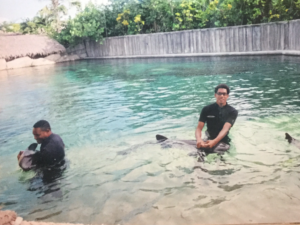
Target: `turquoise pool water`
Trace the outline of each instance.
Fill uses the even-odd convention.
[[[300,139],[300,61],[298,57],[270,57],[171,58],[157,59],[93,60],[0,72],[0,208],[14,210],[26,220],[39,220],[55,222],[69,222],[103,224],[180,224],[213,223],[286,222],[300,221],[299,209],[300,201],[300,150],[288,144],[284,139],[285,131]],[[220,83],[226,83],[232,88],[228,102],[239,111],[239,117],[231,131],[232,145],[230,152],[223,156],[209,155],[204,163],[197,162],[196,158],[187,155],[191,147],[172,145],[166,148],[156,143],[155,135],[160,134],[176,139],[194,139],[194,132],[202,107],[214,101],[213,88]],[[41,118],[50,121],[53,132],[59,134],[65,142],[69,166],[62,176],[48,183],[32,172],[23,172],[18,168],[16,154],[34,141],[31,133],[33,124]]]

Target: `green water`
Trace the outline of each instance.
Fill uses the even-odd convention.
[[[39,220],[55,222],[69,222],[103,224],[178,224],[219,223],[282,222],[299,221],[300,190],[299,169],[300,150],[288,144],[284,139],[285,131],[300,139],[300,61],[298,57],[269,57],[172,58],[162,59],[93,60],[0,72],[0,208],[14,210],[26,220]],[[155,134],[161,134],[173,139],[194,139],[194,133],[202,107],[214,101],[214,87],[220,83],[226,83],[232,88],[228,102],[239,111],[239,116],[230,133],[232,144],[231,151],[223,156],[209,155],[204,163],[197,162],[197,158],[187,156],[192,147],[176,145],[163,147],[155,142]],[[50,122],[53,132],[58,134],[64,139],[69,166],[62,176],[49,184],[32,172],[23,172],[18,168],[16,154],[34,141],[31,131],[33,123],[43,118]]]

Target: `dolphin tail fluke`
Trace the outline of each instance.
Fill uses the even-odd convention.
[[[157,134],[156,136],[156,140],[159,141],[164,141],[168,139],[168,138],[162,135]]]
[[[287,139],[289,143],[291,143],[293,139],[288,133],[285,133],[286,137],[284,138]]]

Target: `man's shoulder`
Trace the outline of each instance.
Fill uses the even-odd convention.
[[[227,107],[229,111],[233,112],[237,112],[235,113],[239,112],[233,107],[227,103]]]
[[[58,135],[54,133],[52,133],[51,136],[50,142],[58,144],[62,143],[63,145],[63,141],[62,138]]]
[[[53,133],[52,133],[52,138],[57,139],[55,138],[60,139],[62,138],[57,134]]]

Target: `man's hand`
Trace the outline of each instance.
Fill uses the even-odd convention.
[[[198,125],[195,132],[196,141],[197,139],[196,146],[197,148],[201,148],[203,146],[204,142],[201,137],[201,133],[203,128],[205,124],[205,123],[200,121],[199,123],[198,121]]]
[[[200,141],[197,141],[196,147],[199,148],[200,148],[204,146],[205,142],[201,139]]]
[[[214,140],[210,140],[206,141],[202,147],[205,148],[212,148],[213,147],[218,143]]]
[[[20,151],[18,155],[17,156],[18,162],[20,159],[20,158],[24,151]]]

